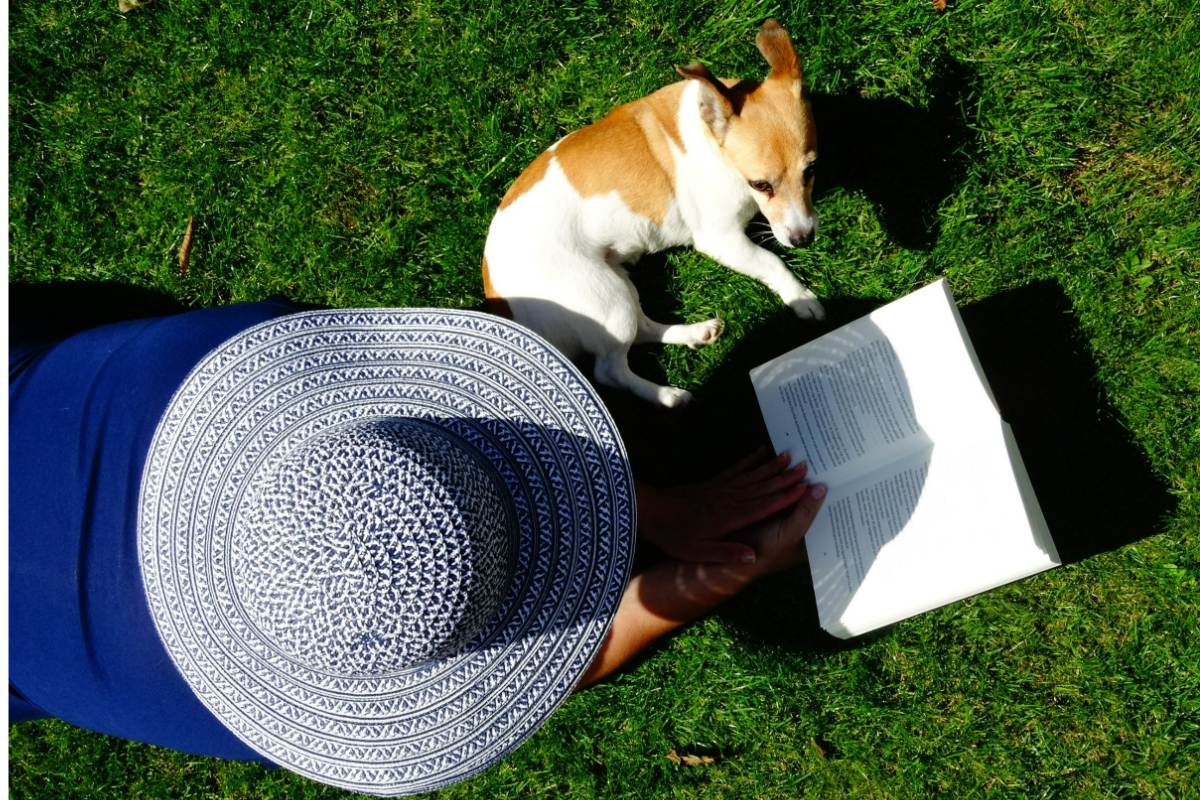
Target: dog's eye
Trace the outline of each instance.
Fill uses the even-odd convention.
[[[803,173],[803,178],[806,182],[811,181],[814,177],[817,165],[815,161],[808,164]]]
[[[751,188],[759,192],[769,195],[773,194],[773,188],[771,182],[760,180],[750,181]]]

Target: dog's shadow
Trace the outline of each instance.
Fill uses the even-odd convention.
[[[947,56],[926,88],[930,99],[923,109],[898,99],[865,97],[855,92],[834,95],[815,93],[810,97],[818,136],[818,173],[815,192],[818,205],[821,198],[838,189],[864,194],[875,208],[885,231],[896,244],[909,249],[929,249],[937,239],[937,209],[963,178],[969,160],[978,148],[978,138],[969,127],[967,111],[978,84],[972,68]]]
[[[1070,563],[1129,544],[1158,531],[1177,503],[1105,398],[1096,378],[1097,370],[1068,298],[1056,282],[1041,281],[962,307],[962,316],[1003,418],[1011,425],[1039,502],[1063,562]],[[636,475],[652,484],[671,485],[710,476],[740,456],[769,442],[748,375],[750,369],[880,306],[879,300],[838,298],[825,301],[828,319],[817,326],[799,321],[785,308],[762,322],[737,343],[728,357],[696,392],[696,404],[683,410],[660,410],[617,390],[602,393],[624,437]],[[886,634],[886,630],[844,643],[819,629],[809,575],[803,569],[759,586],[726,605],[719,614],[749,641],[819,651],[856,647]]]

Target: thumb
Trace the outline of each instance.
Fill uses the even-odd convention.
[[[823,503],[827,490],[823,484],[810,484],[807,492],[786,517],[774,529],[775,534],[767,543],[768,551],[762,560],[767,572],[775,572],[792,567],[804,560],[804,549],[802,544]]]
[[[808,490],[795,506],[785,525],[797,532],[802,536],[807,533],[823,503],[827,493],[827,488],[823,483],[810,484]]]

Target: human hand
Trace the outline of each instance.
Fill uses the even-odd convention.
[[[805,463],[789,469],[789,455],[771,456],[764,447],[710,479],[692,485],[660,489],[638,483],[639,532],[670,557],[683,561],[718,563],[753,563],[757,557],[754,548],[741,541],[725,538],[728,534],[769,517],[789,507],[806,494],[807,488],[803,481],[807,471]]]
[[[707,546],[734,544],[759,554],[756,563],[716,564],[689,563],[671,559],[660,561],[634,575],[627,586],[603,646],[582,680],[580,685],[589,685],[619,668],[661,636],[702,615],[735,595],[760,577],[795,565],[803,559],[802,542],[823,502],[826,493],[823,485],[800,484],[789,491],[801,495],[794,508],[753,524],[733,535],[730,541],[706,541]],[[776,475],[787,469],[784,461]],[[639,496],[646,487],[639,486]]]
[[[755,570],[760,575],[781,571],[800,564],[805,558],[803,541],[824,501],[827,491],[823,484],[803,484],[804,493],[793,509],[747,528],[732,538],[753,547],[757,555]]]

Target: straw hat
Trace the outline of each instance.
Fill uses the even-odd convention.
[[[137,543],[146,595],[160,636],[176,667],[204,705],[242,741],[271,761],[315,780],[360,792],[391,796],[428,791],[469,777],[492,765],[527,739],[571,692],[601,646],[626,584],[634,545],[635,515],[632,479],[618,431],[594,392],[573,366],[534,333],[506,320],[471,312],[426,309],[316,311],[287,316],[253,327],[224,343],[197,365],[173,398],[152,441],[141,484]]]

